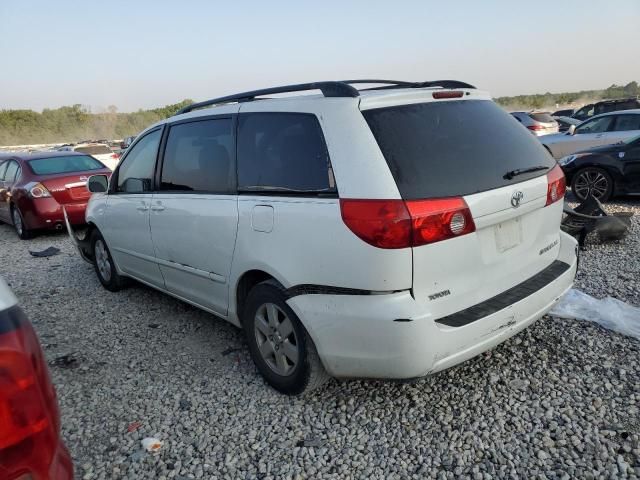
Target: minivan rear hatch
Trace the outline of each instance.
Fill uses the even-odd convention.
[[[564,178],[555,162],[538,141],[492,101],[472,99],[434,100],[362,110],[363,114],[388,164],[401,196],[411,212],[411,206],[430,199],[455,199],[468,207],[474,226],[470,229],[460,228],[461,216],[454,228],[463,233],[413,247],[413,290],[416,300],[427,303],[436,320],[477,305],[525,282],[551,266],[558,254]],[[548,201],[552,185],[554,196]]]

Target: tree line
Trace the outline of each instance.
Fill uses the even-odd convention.
[[[187,99],[175,104],[169,105],[159,108],[128,113],[118,113],[116,106],[110,106],[105,113],[91,113],[89,109],[79,104],[52,109],[44,109],[41,113],[31,110],[0,110],[0,145],[13,145],[55,143],[74,143],[82,140],[95,139],[117,139],[136,134],[155,122],[173,115],[182,107],[192,104],[192,100]]]
[[[118,113],[116,106],[110,106],[105,113],[91,113],[89,109],[79,104],[52,109],[44,109],[41,113],[30,110],[0,110],[0,145],[11,145],[76,142],[88,139],[116,139],[136,134],[151,124],[175,114],[180,108],[193,103],[189,98],[178,103],[158,108],[128,113]],[[599,100],[636,96],[640,95],[640,89],[637,82],[633,81],[624,86],[614,85],[602,90],[589,90],[574,92],[535,94],[495,98],[496,102],[507,109],[528,109],[553,108],[557,105],[561,106],[570,105],[574,106]]]
[[[632,81],[626,85],[622,86],[614,84],[605,89],[599,90],[587,90],[575,92],[553,93],[548,92],[543,94],[522,95],[507,97],[500,97],[495,99],[498,104],[508,109],[521,109],[525,110],[547,108],[553,109],[557,105],[561,107],[569,105],[577,107],[585,103],[591,103],[598,100],[631,97],[640,95],[640,89],[636,81]]]

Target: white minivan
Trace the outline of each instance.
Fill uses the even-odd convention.
[[[566,183],[562,171],[540,143],[481,91],[461,81],[441,81],[417,83],[368,80],[303,84],[244,93],[195,104],[143,131],[129,148],[108,182],[105,175],[88,179],[92,196],[85,216],[91,232],[79,245],[82,255],[93,262],[100,282],[114,292],[130,277],[223,318],[244,329],[253,361],[271,386],[291,395],[319,386],[327,377],[413,379],[451,367],[499,344],[543,316],[572,285],[577,268],[576,241],[559,230]],[[320,90],[319,94],[282,96],[290,92]]]

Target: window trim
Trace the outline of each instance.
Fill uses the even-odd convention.
[[[236,157],[237,157],[237,133],[238,115],[234,113],[232,114],[218,114],[194,117],[179,120],[165,124],[166,127],[161,140],[159,154],[157,161],[154,182],[154,193],[162,194],[193,195],[238,195],[238,181]],[[174,126],[202,121],[217,120],[226,120],[231,120],[232,150],[230,153],[231,171],[235,173],[232,176],[233,184],[229,186],[229,190],[224,192],[214,191],[206,191],[200,190],[196,191],[190,190],[162,190],[161,187],[163,169],[167,143],[171,128]]]
[[[247,196],[261,196],[284,197],[307,198],[339,198],[338,188],[329,150],[319,117],[315,113],[307,112],[273,111],[255,111],[251,112],[239,112],[236,124],[236,183],[238,195]],[[244,188],[239,185],[239,158],[238,154],[240,121],[243,117],[253,115],[266,115],[289,115],[308,116],[313,118],[319,131],[320,136],[328,162],[328,167],[327,174],[331,173],[334,181],[334,186],[328,190],[316,191],[292,192],[275,189],[272,190]]]
[[[107,193],[109,195],[138,195],[149,194],[155,192],[155,183],[156,171],[158,167],[159,156],[166,129],[166,123],[152,129],[137,137],[135,141],[128,147],[124,155],[111,175],[109,182],[109,187]],[[161,130],[161,137],[158,146],[152,179],[152,187],[150,191],[140,192],[120,192],[117,190],[118,180],[120,169],[137,143],[151,134],[156,132]]]

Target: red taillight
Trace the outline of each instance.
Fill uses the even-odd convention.
[[[117,159],[121,156],[117,153],[112,153],[111,156],[111,158]]]
[[[552,170],[547,173],[547,180],[548,184],[547,189],[547,197],[546,206],[564,198],[566,190],[566,179],[561,167],[557,164]]]
[[[437,92],[433,92],[432,97],[435,99],[441,99],[460,98],[464,95],[462,91],[435,91]]]
[[[539,131],[544,130],[547,128],[541,125],[535,124],[534,125],[530,125],[526,127],[528,129],[534,131]]]
[[[411,218],[403,200],[361,200],[341,199],[340,204],[343,221],[353,233],[366,242],[376,247],[389,249],[409,247],[411,239]]]
[[[42,183],[38,183],[32,182],[26,186],[29,192],[29,195],[33,198],[45,198],[52,197],[50,193],[47,189]]]
[[[361,200],[341,199],[340,203],[343,221],[351,231],[364,241],[376,247],[388,249],[407,248],[432,243],[462,235],[475,231],[475,225],[469,209],[463,198],[453,198],[418,200]]]
[[[0,471],[8,471],[11,479],[11,473],[30,471],[36,474],[36,478],[47,478],[55,452],[58,447],[59,416],[55,394],[39,343],[31,325],[19,308],[15,307],[0,313],[0,343]]]
[[[475,225],[470,211],[464,199],[460,197],[450,198],[406,201],[407,206],[412,219],[413,246],[417,246],[436,242],[470,233],[475,231]]]

